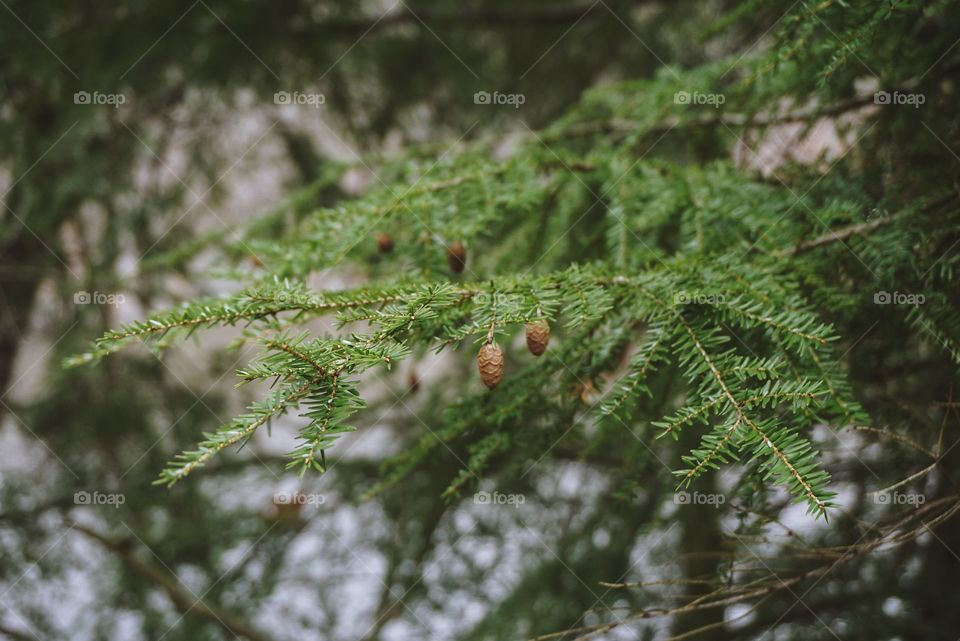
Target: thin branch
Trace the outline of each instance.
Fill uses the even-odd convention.
[[[76,523],[73,528],[94,540],[121,559],[132,571],[163,589],[175,606],[184,616],[191,613],[221,627],[232,635],[252,641],[272,641],[270,637],[219,607],[204,600],[183,587],[181,581],[173,575],[140,558],[131,546],[115,541],[96,531]]]

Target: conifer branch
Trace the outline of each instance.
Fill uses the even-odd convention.
[[[169,463],[155,483],[171,486],[184,478],[203,465],[212,457],[228,447],[250,438],[256,430],[278,415],[285,413],[307,395],[313,385],[313,381],[288,384],[274,392],[265,399],[252,404],[248,413],[238,417],[212,434],[207,434],[206,439],[199,444],[196,450],[184,452]]]
[[[768,448],[793,482],[791,489],[800,491],[807,500],[812,510],[822,514],[829,505],[829,496],[821,489],[827,480],[826,473],[817,470],[809,478],[805,472],[815,470],[816,466],[812,459],[809,445],[784,430],[779,430],[769,433],[747,415],[727,384],[719,369],[690,325],[682,316],[678,315],[677,319],[693,343],[719,387],[737,421],[736,425],[743,424],[752,430],[760,446],[754,449],[754,457],[761,452],[763,447]],[[798,461],[794,462],[787,452],[800,456]],[[725,445],[731,439],[727,438],[722,441]]]

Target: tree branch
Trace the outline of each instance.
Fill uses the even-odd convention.
[[[166,592],[176,608],[185,616],[192,612],[211,623],[217,624],[232,635],[252,641],[272,641],[272,639],[250,625],[236,618],[218,606],[211,604],[184,588],[177,577],[139,558],[131,547],[121,542],[116,542],[97,532],[84,526],[75,524],[73,528],[99,543],[122,560],[130,570],[158,586]]]

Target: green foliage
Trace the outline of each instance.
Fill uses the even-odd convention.
[[[244,340],[256,340],[264,350],[257,362],[239,372],[242,380],[273,379],[278,386],[272,395],[180,457],[162,475],[161,482],[178,481],[225,447],[243,442],[275,416],[302,405],[306,422],[290,464],[324,471],[326,452],[362,405],[358,374],[427,350],[460,349],[497,337],[508,345],[523,323],[543,317],[553,320],[555,340],[544,363],[515,369],[525,357],[516,353],[502,387],[489,394],[464,383],[446,424],[398,456],[374,491],[380,491],[413,470],[439,442],[465,447],[465,467],[446,492],[451,496],[499,457],[539,459],[551,450],[537,439],[517,437],[529,420],[560,440],[572,430],[585,435],[586,424],[640,426],[640,439],[701,429],[700,444],[680,457],[688,466],[676,471],[683,486],[733,461],[752,466],[821,516],[831,504],[830,479],[809,436],[819,424],[837,430],[871,422],[853,394],[837,344],[856,339],[835,329],[873,304],[869,283],[889,283],[925,292],[933,304],[911,309],[905,319],[960,362],[960,317],[953,306],[957,259],[914,252],[915,244],[946,246],[956,237],[960,218],[956,201],[933,189],[913,197],[862,194],[809,175],[795,187],[746,174],[722,158],[752,123],[802,120],[863,105],[863,97],[851,97],[854,61],[875,60],[893,50],[871,48],[885,30],[919,15],[920,2],[799,4],[783,18],[774,50],[754,57],[717,60],[690,70],[662,68],[654,79],[609,85],[590,90],[570,113],[498,157],[489,141],[479,140],[434,160],[405,159],[364,195],[306,213],[292,231],[269,232],[263,225],[245,240],[262,264],[239,294],[197,302],[106,334],[72,364],[91,362],[140,340],[159,351],[200,329],[244,324]],[[343,291],[315,292],[306,287],[310,276],[349,264],[366,267],[369,282]],[[812,93],[822,101],[815,110],[785,115],[768,109],[773,98]],[[722,92],[723,106],[677,108],[676,92]],[[687,144],[675,141],[673,158],[647,159],[643,150],[671,134],[700,136]],[[678,374],[670,411],[653,411],[643,399]],[[468,248],[467,278],[448,274],[447,253],[455,240]],[[298,333],[308,320],[335,313],[338,333]],[[372,253],[372,232],[389,232],[397,249],[387,257]],[[585,413],[577,404],[601,378],[616,378]],[[683,162],[695,145],[719,160],[699,165]],[[880,206],[898,212],[864,224],[859,212]],[[881,81],[909,82],[908,60]],[[632,352],[622,374],[612,377],[624,355]],[[836,41],[821,39],[824,31],[841,31]]]
[[[762,0],[550,2],[411,0],[393,6],[332,0],[226,2],[88,3],[6,0],[0,120],[5,189],[0,220],[0,391],[6,431],[33,444],[35,469],[10,456],[0,490],[6,635],[34,638],[382,638],[450,614],[450,638],[491,639],[667,635],[658,616],[669,615],[672,638],[819,639],[826,626],[850,639],[939,638],[960,627],[951,599],[960,530],[957,526],[955,420],[960,341],[957,75],[960,4],[953,0]],[[30,359],[42,334],[59,359],[117,323],[117,309],[69,303],[76,290],[124,292],[152,311],[189,285],[191,301],[108,332],[72,364],[98,367],[51,372]],[[220,212],[229,184],[282,176],[290,194],[238,229],[247,202]],[[61,579],[90,578],[97,617],[42,607],[62,594]],[[475,352],[491,337],[505,350],[506,378],[490,393],[476,379]],[[525,509],[491,510],[470,503],[471,492],[494,487],[527,495]],[[250,407],[225,422],[230,392],[194,384],[235,373]],[[550,347],[537,359],[523,349],[522,326],[543,317],[551,322]],[[275,109],[274,91],[324,91],[323,110]],[[321,509],[271,504],[270,493],[292,485],[330,499]],[[281,419],[295,428],[285,456],[249,440]],[[76,516],[100,530],[116,564],[77,546]],[[356,575],[384,583],[377,609],[356,611]],[[524,93],[523,109],[473,104],[477,90]],[[925,505],[878,504],[874,491],[890,485],[926,496]],[[123,507],[76,506],[74,491],[122,491]],[[73,104],[77,90],[124,93],[122,109]],[[677,507],[678,486],[727,498],[723,506]],[[875,104],[875,90],[924,96],[923,106]],[[796,502],[831,520],[793,532]],[[467,247],[466,270],[452,273],[446,255],[455,240]],[[238,350],[199,357],[226,332]],[[724,98],[722,104],[677,103],[695,93]],[[370,553],[384,573],[351,572]],[[697,612],[672,613],[684,594],[697,601]],[[487,542],[505,562],[487,567],[482,551]],[[376,232],[392,236],[393,252],[378,252]],[[750,604],[742,620],[729,626],[735,603]],[[191,209],[198,185],[210,210]],[[362,540],[338,537],[346,520]],[[475,603],[488,606],[474,625]]]

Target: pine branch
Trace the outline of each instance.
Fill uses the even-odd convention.
[[[139,321],[106,333],[95,342],[90,352],[72,357],[65,362],[68,367],[96,363],[104,357],[140,340],[151,339],[159,349],[166,348],[170,342],[162,343],[163,339],[180,331],[187,337],[199,328],[210,328],[220,326],[233,326],[242,321],[249,323],[289,312],[296,313],[301,320],[307,315],[318,315],[336,310],[385,304],[399,299],[399,294],[388,291],[374,297],[338,294],[314,294],[302,286],[283,281],[250,289],[221,299],[208,299],[185,305],[172,311],[152,316],[145,321]]]
[[[908,207],[896,213],[867,222],[849,225],[828,232],[811,240],[802,242],[789,249],[783,249],[776,252],[776,256],[794,256],[823,247],[835,242],[843,242],[854,236],[867,236],[873,231],[890,225],[903,219],[920,214],[926,214],[942,206],[956,201],[958,196],[956,191],[952,190],[942,196],[937,197],[927,204],[919,208],[915,207]]]
[[[187,451],[179,455],[167,465],[155,483],[171,486],[203,465],[212,457],[228,447],[250,438],[256,430],[278,415],[284,414],[299,403],[311,390],[314,383],[298,381],[283,386],[263,400],[253,403],[247,413],[238,417],[215,432],[207,434],[196,450]]]
[[[786,481],[792,492],[801,495],[808,501],[811,511],[822,515],[830,504],[830,494],[823,489],[829,478],[816,464],[813,451],[808,442],[786,429],[751,419],[744,411],[743,406],[738,402],[705,346],[686,319],[678,314],[677,319],[693,343],[728,403],[728,409],[736,418],[736,426],[743,425],[749,428],[753,435],[753,458],[769,452],[775,462],[760,464],[772,472],[776,472],[781,481]],[[727,446],[732,437],[724,436],[715,443],[711,452],[722,452]],[[743,446],[749,445],[748,439],[743,439]]]

